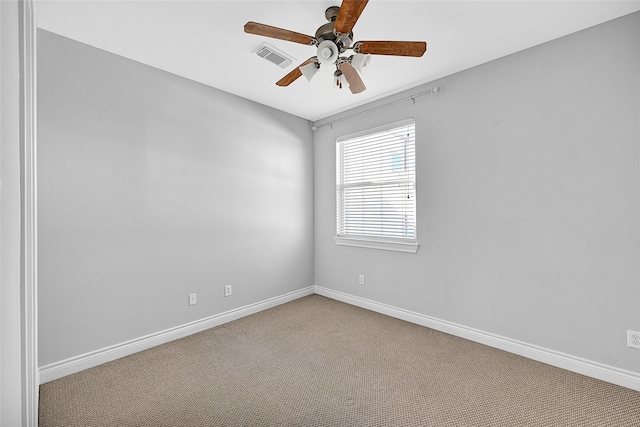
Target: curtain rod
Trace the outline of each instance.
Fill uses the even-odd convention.
[[[415,98],[425,95],[434,93],[438,93],[440,90],[440,86],[436,86],[431,89],[403,98],[384,104],[347,116],[340,118],[330,122],[323,123],[319,125],[313,124],[312,128],[313,132],[322,127],[331,126],[336,123],[347,120],[360,115],[393,105],[402,102],[409,100],[413,101],[415,106]]]

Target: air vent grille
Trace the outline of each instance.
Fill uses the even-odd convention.
[[[254,52],[259,56],[275,64],[282,68],[289,66],[293,62],[294,58],[266,43],[262,43]]]

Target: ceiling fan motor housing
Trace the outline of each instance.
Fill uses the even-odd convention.
[[[325,40],[329,40],[335,43],[338,47],[339,53],[343,53],[346,49],[350,47],[353,40],[353,32],[346,34],[340,34],[339,38],[334,31],[334,23],[340,10],[340,6],[332,6],[325,10],[325,17],[329,22],[319,27],[315,33],[315,37],[319,45]]]

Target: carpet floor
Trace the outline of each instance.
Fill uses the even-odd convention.
[[[468,426],[601,427],[640,427],[640,393],[423,327],[316,295],[312,295],[226,324],[41,385],[39,427],[140,426],[267,426],[336,427],[369,426],[464,427]]]

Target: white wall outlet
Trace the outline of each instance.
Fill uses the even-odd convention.
[[[226,285],[224,289],[224,296],[227,297],[232,295],[232,285]]]
[[[189,294],[189,306],[194,305],[196,304],[197,300],[197,298],[196,293],[193,293]]]
[[[359,284],[364,286],[365,284],[365,276],[361,274],[359,276]]]
[[[640,349],[640,332],[631,330],[627,330],[627,345],[630,347]]]

